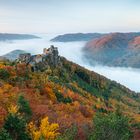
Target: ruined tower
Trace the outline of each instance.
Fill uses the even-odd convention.
[[[25,62],[28,66],[28,64],[31,65],[31,66],[34,70],[35,71],[43,69],[45,69],[50,66],[53,67],[51,66],[55,67],[58,66],[59,62],[60,62],[60,58],[58,52],[58,48],[53,46],[52,44],[49,49],[45,48],[44,47],[43,52],[42,54],[34,55],[29,54],[31,53],[20,54],[19,57],[18,62],[23,63],[21,62]]]

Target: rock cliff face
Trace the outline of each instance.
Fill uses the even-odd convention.
[[[31,65],[33,71],[43,70],[49,67],[55,67],[59,64],[60,56],[58,55],[58,51],[57,47],[55,47],[52,45],[51,47],[47,49],[45,48],[44,47],[43,54],[33,55],[32,55],[29,53],[20,54],[18,59],[17,62],[20,63],[26,63],[27,65]]]
[[[123,66],[134,67],[139,68],[140,66],[140,54],[139,56],[140,50],[140,33],[110,33],[112,34],[108,34],[96,39],[94,39],[88,42],[87,43],[83,50],[85,58],[93,64],[98,63],[110,66]]]

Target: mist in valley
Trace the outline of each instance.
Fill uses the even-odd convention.
[[[33,54],[37,54],[42,53],[43,49],[43,48],[47,48],[51,45],[58,47],[59,53],[60,55],[65,57],[69,60],[74,62],[88,69],[96,72],[107,77],[108,78],[112,80],[114,80],[123,85],[124,85],[134,91],[139,92],[140,92],[140,88],[139,84],[140,78],[140,69],[126,68],[101,66],[101,65],[92,66],[85,61],[84,61],[82,53],[82,49],[86,42],[71,42],[67,43],[53,42],[48,41],[57,35],[50,35],[40,34],[42,35],[37,35],[41,37],[41,39],[22,40],[13,41],[7,42],[0,42],[0,55],[3,55],[11,51],[16,50],[24,50]]]

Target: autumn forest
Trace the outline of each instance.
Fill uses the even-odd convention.
[[[80,66],[61,57],[59,66],[55,67],[51,65],[46,69],[32,72],[31,66],[24,63],[17,63],[6,60],[0,62],[0,133],[0,140],[119,140],[139,139],[136,138],[140,130],[140,96],[134,92],[131,91],[125,87],[98,74],[90,71]]]

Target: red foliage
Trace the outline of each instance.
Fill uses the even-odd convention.
[[[4,120],[5,116],[7,115],[7,111],[2,107],[0,107],[0,127],[2,127]]]

